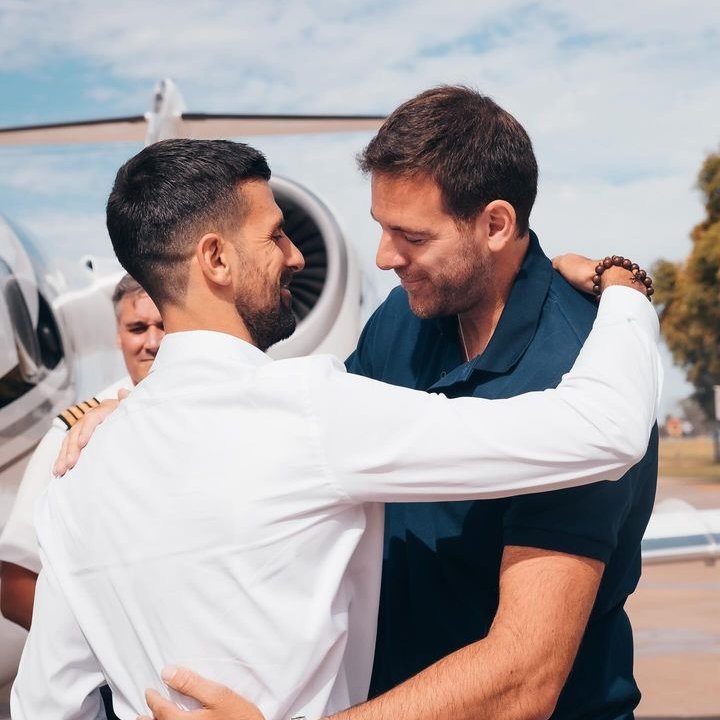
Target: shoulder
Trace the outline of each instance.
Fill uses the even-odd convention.
[[[307,404],[318,394],[323,393],[330,387],[333,381],[347,374],[345,366],[337,357],[327,354],[317,354],[308,356],[276,360],[258,369],[256,389],[263,394],[267,393],[275,399],[285,396],[287,402],[290,402],[289,395]]]
[[[96,393],[94,397],[101,401],[107,399],[116,399],[118,391],[122,389],[126,389],[131,390],[133,387],[133,383],[129,376],[124,376],[124,377],[113,383],[101,391]]]
[[[581,343],[585,340],[591,329],[597,312],[597,305],[594,298],[575,289],[557,272],[553,271],[552,279],[544,307],[541,323],[549,323],[553,325],[561,325]]]
[[[74,426],[88,411],[98,406],[102,400],[116,398],[119,390],[125,388],[129,389],[133,386],[130,378],[126,376],[100,391],[93,396],[70,406],[57,415],[53,424],[56,427],[62,430],[67,430]]]
[[[71,428],[90,410],[98,406],[101,400],[94,396],[68,407],[56,416],[56,424],[60,422],[60,426],[67,430]]]
[[[324,375],[339,372],[345,374],[345,366],[339,359],[330,354],[317,354],[313,355],[276,360],[261,367],[259,372],[266,375],[279,376],[283,375],[312,377],[318,375]]]

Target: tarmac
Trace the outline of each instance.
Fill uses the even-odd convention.
[[[626,605],[634,629],[635,645],[635,676],[643,696],[635,715],[646,720],[668,720],[677,718],[703,720],[720,720],[720,560],[713,565],[698,561],[646,566],[637,590]],[[661,478],[658,487],[657,503],[669,497],[681,498],[699,508],[720,507],[720,483],[709,481]]]

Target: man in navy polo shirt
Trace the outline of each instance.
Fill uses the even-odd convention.
[[[646,457],[619,482],[494,501],[388,505],[380,614],[371,696],[396,690],[347,712],[347,718],[586,718],[616,720],[631,718],[640,696],[633,677],[633,634],[623,606],[640,576],[640,542],[653,506],[657,472],[657,436],[654,432]],[[528,224],[537,186],[537,166],[529,137],[515,119],[486,97],[463,87],[441,87],[425,92],[397,108],[361,155],[360,167],[372,177],[372,214],[383,230],[376,261],[381,268],[394,270],[402,281],[370,319],[347,366],[353,372],[398,385],[456,396],[500,398],[555,386],[572,364],[595,316],[595,302],[573,289],[554,271]]]

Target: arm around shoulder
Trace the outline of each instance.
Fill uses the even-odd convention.
[[[657,343],[657,316],[642,293],[623,287],[606,290],[594,327],[577,360],[558,388],[499,400],[472,398],[449,399],[381,383],[343,373],[328,364],[315,363],[309,376],[309,404],[313,408],[329,475],[349,501],[428,501],[490,498],[559,489],[601,480],[618,479],[643,456],[657,412],[661,371]]]
[[[646,452],[651,432],[656,421],[663,381],[663,369],[658,349],[659,325],[657,314],[642,292],[626,287],[612,285],[603,292],[595,323],[573,367],[557,389],[576,410],[579,420],[589,427],[594,424],[598,431],[598,451],[615,453],[619,461],[624,462],[625,470],[640,461]],[[619,479],[625,471],[615,473],[607,479]]]

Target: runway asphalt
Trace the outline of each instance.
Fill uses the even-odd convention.
[[[672,718],[720,720],[720,561],[711,566],[699,562],[671,563],[645,567],[638,589],[628,602],[627,607],[634,629],[636,655],[635,674],[643,696],[635,715],[644,720],[668,720]],[[658,487],[657,503],[672,496],[683,499],[699,508],[720,507],[720,482],[661,478]]]

